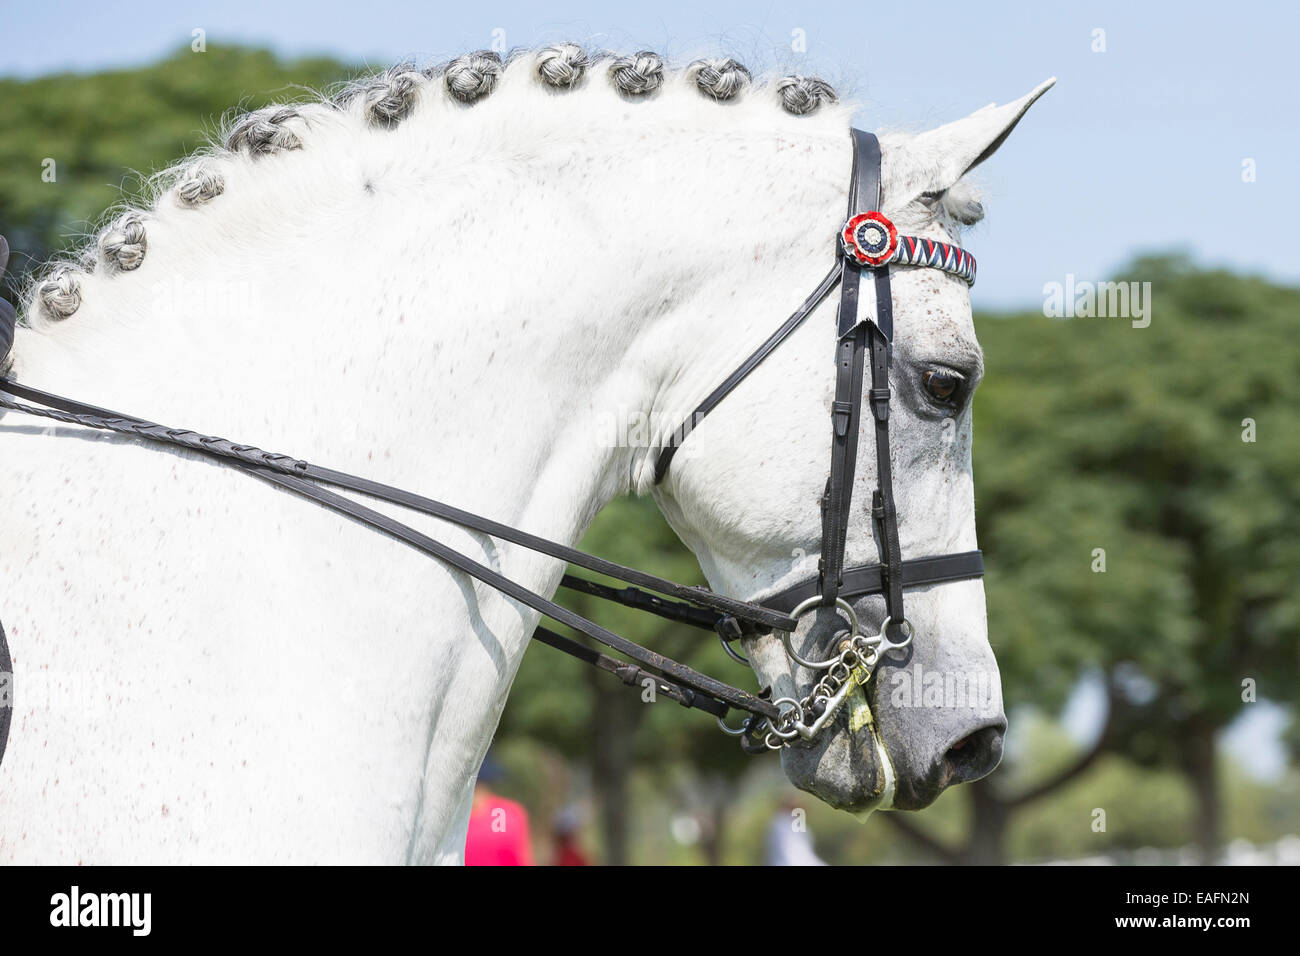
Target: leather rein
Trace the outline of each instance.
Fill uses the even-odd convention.
[[[875,135],[854,129],[853,179],[837,263],[797,311],[704,400],[662,448],[656,463],[655,483],[665,478],[675,453],[695,425],[763,361],[839,286],[831,465],[822,504],[822,544],[817,576],[754,604],[629,568],[424,496],[294,458],[93,406],[0,377],[0,409],[185,448],[222,462],[405,543],[629,659],[622,661],[539,625],[533,636],[554,648],[608,672],[640,690],[652,682],[658,694],[710,714],[750,752],[776,750],[820,733],[855,687],[864,686],[884,652],[910,644],[912,630],[903,609],[903,589],[982,576],[980,551],[902,560],[893,495],[888,430],[893,327],[890,264],[928,266],[957,275],[973,285],[975,264],[969,254],[951,244],[900,235],[880,212],[880,147]],[[791,658],[821,675],[808,697],[773,701],[717,680],[618,635],[405,524],[337,492],[358,493],[506,541],[624,583],[621,589],[567,573],[560,586],[718,634],[729,655],[744,662],[729,644],[754,634],[780,632]],[[878,474],[871,514],[880,563],[844,568],[844,561],[862,407],[864,371],[868,364]],[[823,661],[808,660],[789,644],[800,616],[819,608],[835,608],[849,626],[837,634],[837,654]],[[877,635],[862,635],[849,598],[884,594],[887,615]],[[13,337],[13,314],[0,311],[0,369]],[[734,709],[747,714],[739,730],[728,727],[723,719]]]

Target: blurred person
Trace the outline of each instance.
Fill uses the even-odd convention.
[[[771,866],[823,866],[827,865],[815,852],[811,836],[807,829],[805,812],[795,798],[787,797],[772,818],[768,826],[765,848],[765,864]]]
[[[465,864],[469,866],[534,866],[527,812],[521,804],[498,795],[490,787],[505,777],[501,767],[489,756],[484,759],[476,783],[465,847]]]
[[[580,812],[576,806],[571,805],[563,810],[556,816],[553,828],[553,834],[555,849],[553,865],[560,866],[589,866],[592,862],[579,845],[578,834],[580,823]]]

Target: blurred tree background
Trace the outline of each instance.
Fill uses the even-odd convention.
[[[1300,400],[1300,290],[1203,268],[1173,255],[1138,259],[1116,279],[1151,283],[1152,322],[1146,329],[1119,318],[1048,319],[1040,313],[976,316],[988,374],[975,402],[978,523],[988,569],[989,632],[1000,662],[1012,729],[1003,766],[983,782],[955,789],[922,814],[876,814],[865,826],[808,798],[801,799],[818,850],[829,862],[997,862],[1096,857],[1144,862],[1159,848],[1184,848],[1190,859],[1214,858],[1230,840],[1269,842],[1300,832],[1300,734],[1293,719],[1300,691],[1300,440],[1295,423]],[[535,645],[522,665],[494,750],[510,775],[500,789],[530,806],[543,861],[549,822],[567,806],[585,809],[584,839],[602,861],[649,863],[760,863],[764,829],[791,792],[774,758],[747,758],[703,716],[666,701],[649,706],[614,679]],[[8,297],[28,269],[72,245],[114,204],[139,192],[145,176],[204,144],[225,111],[293,99],[357,74],[355,67],[324,59],[284,61],[263,50],[215,47],[200,56],[185,49],[152,67],[96,74],[0,80],[0,228],[14,249]],[[583,543],[587,550],[682,581],[700,581],[698,567],[648,501],[621,500],[604,511]],[[737,683],[751,678],[711,637],[578,597],[564,600],[620,633]],[[1262,780],[1246,773],[1219,747],[1224,730],[1252,706],[1282,706],[1289,722],[1287,770]],[[1081,742],[1065,731],[1060,714],[1083,683],[1106,710],[1094,739]],[[46,159],[57,162],[55,182],[41,178]],[[1107,814],[1104,833],[1093,827],[1098,809]]]
[[[140,193],[145,176],[206,145],[226,112],[307,97],[309,91],[357,76],[360,71],[329,59],[280,60],[268,51],[213,46],[200,55],[185,47],[158,64],[139,69],[89,74],[60,74],[28,80],[0,78],[0,221],[13,252],[10,267],[19,278],[54,254],[75,247],[112,206]],[[49,183],[42,178],[45,160],[55,161],[55,180]]]

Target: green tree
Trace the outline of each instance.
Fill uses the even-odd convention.
[[[1000,860],[1010,815],[1076,777],[1110,747],[1151,768],[1173,768],[1185,776],[1195,795],[1195,837],[1210,858],[1221,844],[1222,796],[1214,749],[1219,732],[1243,711],[1243,682],[1253,681],[1259,696],[1293,706],[1299,701],[1300,439],[1293,422],[1300,395],[1300,353],[1295,334],[1300,291],[1220,271],[1199,271],[1181,257],[1139,259],[1117,279],[1151,283],[1152,324],[1139,329],[1123,318],[1048,319],[1039,314],[981,317],[977,329],[986,354],[987,376],[976,400],[975,468],[980,541],[987,554],[990,636],[1001,664],[1008,701],[1057,708],[1085,668],[1105,673],[1112,709],[1101,740],[1051,777],[1012,793],[1004,773],[974,784],[975,819],[965,847],[929,847],[960,859]]]
[[[534,645],[528,652],[516,678],[496,739],[508,744],[522,738],[556,750],[575,762],[590,763],[605,860],[613,865],[631,862],[631,778],[634,767],[668,779],[683,768],[704,766],[710,770],[697,782],[711,797],[703,822],[705,856],[720,862],[725,832],[725,813],[738,778],[751,760],[732,739],[717,732],[711,717],[662,697],[653,703],[643,702],[641,687],[629,688],[612,676],[568,658],[546,647]],[[582,548],[624,564],[651,569],[680,583],[704,583],[694,558],[670,530],[650,499],[622,498],[605,508],[584,539]],[[715,635],[572,592],[561,591],[560,601],[620,634],[708,673],[727,674],[742,685],[753,674],[724,654]],[[578,570],[578,575],[601,579]]]
[[[204,145],[219,127],[221,117],[234,108],[248,109],[310,96],[310,89],[323,89],[355,75],[357,69],[324,57],[285,61],[266,51],[212,44],[206,53],[195,53],[186,47],[155,65],[86,75],[66,73],[25,80],[0,78],[0,228],[14,249],[11,288],[34,266],[75,245],[109,209],[142,193],[147,176]]]

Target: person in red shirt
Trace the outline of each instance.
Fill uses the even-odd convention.
[[[484,760],[478,776],[470,817],[465,849],[465,864],[469,866],[534,866],[527,811],[521,804],[500,796],[490,789],[490,785],[500,780],[503,775],[499,766],[489,757]]]
[[[553,827],[554,847],[554,866],[588,866],[591,862],[579,845],[578,833],[580,822],[580,814],[576,807],[571,806],[558,813]]]

